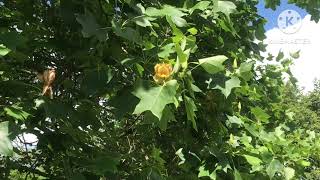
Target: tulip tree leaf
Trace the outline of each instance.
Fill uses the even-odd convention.
[[[137,105],[134,111],[134,114],[139,114],[146,111],[151,111],[153,115],[154,115],[160,120],[162,116],[162,113],[166,105],[175,102],[175,96],[178,85],[176,80],[170,80],[163,85],[154,87],[150,86],[150,84],[146,82],[138,82],[133,93],[134,95],[140,99],[140,101]]]
[[[252,71],[252,68],[254,63],[252,62],[245,62],[240,65],[238,73],[239,73],[240,77],[244,79],[246,81],[250,80],[252,78],[253,74],[251,71]]]
[[[8,116],[10,116],[18,120],[24,121],[24,120],[28,118],[29,115],[30,117],[30,114],[22,110],[22,108],[15,106],[10,106],[12,107],[8,107],[4,108],[4,110]]]
[[[167,128],[168,122],[175,121],[176,121],[175,118],[174,114],[169,106],[167,105],[164,109],[162,113],[162,116],[160,120],[154,115],[149,111],[147,111],[144,115],[145,124],[146,123],[154,124],[153,123],[157,126],[163,131],[165,131]]]
[[[228,58],[226,56],[222,55],[218,55],[216,56],[200,59],[199,60],[200,65],[209,73],[211,74],[215,74],[216,73],[224,70],[225,68],[223,64],[223,62],[227,60]]]
[[[288,180],[292,179],[295,175],[295,170],[294,169],[289,167],[285,167],[284,170],[285,179]]]
[[[224,13],[228,18],[230,14],[235,12],[236,10],[236,6],[233,2],[229,1],[218,1],[215,5],[214,9],[213,7],[214,11],[215,12],[219,12]]]
[[[92,36],[96,36],[100,41],[104,41],[108,39],[108,35],[106,31],[100,27],[100,26],[96,21],[95,17],[94,16],[90,11],[86,10],[85,13],[86,14],[78,14],[76,17],[77,22],[82,25],[82,29],[83,28],[81,32],[82,32],[83,37],[88,38]]]
[[[183,102],[185,102],[185,106],[187,115],[187,119],[192,122],[193,129],[194,128],[197,132],[197,127],[195,119],[196,117],[195,111],[197,111],[197,108],[193,100],[187,96],[184,96],[185,101]]]
[[[266,170],[266,171],[270,178],[271,179],[273,178],[276,172],[281,172],[283,170],[283,166],[279,160],[273,159],[268,166]]]
[[[267,114],[264,110],[259,107],[254,107],[250,109],[252,110],[251,111],[256,118],[260,121],[264,122],[268,122],[268,120],[270,117],[271,116]]]
[[[191,15],[195,10],[201,10],[202,11],[206,9],[211,3],[210,1],[201,1],[199,2],[191,8],[190,7],[189,11]]]
[[[9,133],[8,132],[8,128],[9,122],[7,121],[5,122],[1,122],[0,125],[0,153],[1,155],[10,156],[13,154],[13,147],[11,143],[11,141],[8,137]]]
[[[237,87],[241,87],[240,85],[240,81],[238,77],[232,77],[232,78],[225,82],[225,87],[220,87],[222,86],[218,85],[214,88],[212,89],[217,89],[221,90],[221,92],[225,95],[226,99],[230,94],[232,89]]]
[[[0,57],[3,56],[7,55],[11,50],[7,48],[2,44],[0,44]]]

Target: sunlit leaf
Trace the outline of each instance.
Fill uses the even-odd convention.
[[[160,86],[152,86],[147,82],[138,82],[133,93],[134,95],[140,99],[140,101],[136,107],[134,111],[135,114],[139,114],[145,111],[150,111],[159,119],[161,119],[163,110],[167,104],[170,104],[175,102],[175,96],[178,85],[176,80],[171,80]]]
[[[212,89],[218,89],[225,95],[226,99],[230,94],[232,90],[233,89],[237,87],[242,87],[240,86],[240,82],[239,78],[235,77],[232,77],[232,78],[228,80],[225,82],[225,86],[223,87],[222,87],[219,85],[218,85],[214,88]]]
[[[211,74],[215,74],[216,73],[224,70],[225,68],[223,64],[223,62],[227,60],[228,59],[227,57],[222,55],[217,55],[219,56],[216,56],[200,59],[199,60],[200,65],[209,73]]]
[[[273,178],[276,172],[281,172],[283,170],[283,166],[281,162],[279,160],[275,159],[273,159],[268,166],[266,170],[267,172],[267,173],[271,179]]]
[[[9,122],[7,121],[5,122],[0,122],[0,153],[1,155],[10,156],[13,154],[13,147],[11,143],[11,141],[8,137],[9,134],[8,129]]]

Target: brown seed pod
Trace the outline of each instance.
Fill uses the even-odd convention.
[[[38,74],[37,76],[39,80],[43,82],[43,88],[42,95],[49,95],[49,96],[52,100],[53,96],[52,84],[55,79],[56,74],[55,69],[49,69],[45,70],[42,74]]]

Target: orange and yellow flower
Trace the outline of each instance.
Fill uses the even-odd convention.
[[[170,64],[164,63],[159,63],[161,64],[156,64],[154,68],[155,72],[155,75],[153,76],[154,80],[158,83],[162,83],[170,79],[172,72],[172,66]]]

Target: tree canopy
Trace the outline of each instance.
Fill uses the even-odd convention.
[[[285,57],[280,52],[277,57],[261,55],[267,45],[263,44],[266,19],[257,14],[257,0],[210,0],[206,1],[184,0],[169,1],[111,0],[3,0],[0,7],[0,179],[150,179],[233,179],[237,180],[264,179],[288,179],[319,178],[320,142],[319,133],[319,87],[308,96],[300,95],[289,67],[297,56]],[[36,76],[49,69],[55,69],[55,78],[52,85],[53,98],[41,94],[43,84]],[[308,11],[314,20],[319,21],[319,0],[288,0]],[[33,133],[37,138],[37,142],[27,142],[20,134]],[[276,8],[281,0],[265,0],[266,8]],[[276,61],[276,64],[261,63],[266,61]]]

